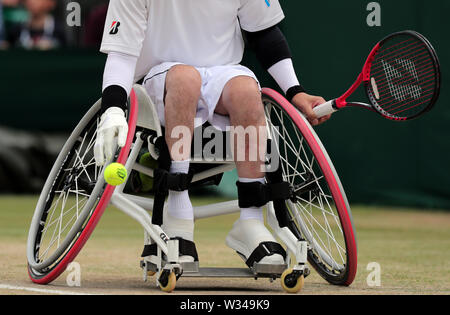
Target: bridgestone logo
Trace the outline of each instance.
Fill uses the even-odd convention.
[[[119,28],[121,24],[119,21],[114,21],[112,24],[110,33],[111,35],[115,35],[119,32]]]

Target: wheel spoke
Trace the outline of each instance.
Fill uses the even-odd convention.
[[[279,157],[284,179],[295,187],[295,191],[300,193],[297,197],[298,202],[289,207],[291,214],[303,234],[309,241],[311,248],[316,254],[319,259],[333,270],[342,272],[346,263],[346,247],[343,230],[341,225],[340,218],[335,209],[333,196],[329,191],[327,182],[316,159],[307,142],[289,115],[275,103],[269,101],[265,103],[267,120],[270,125],[269,129],[274,138],[278,139],[275,144]],[[301,194],[302,190],[307,189],[310,184],[312,188]]]
[[[68,154],[67,166],[62,167],[58,176],[59,180],[55,190],[53,191],[54,197],[47,201],[49,204],[47,214],[41,222],[39,244],[36,244],[36,261],[42,262],[49,259],[57,251],[62,250],[63,243],[65,248],[70,245],[70,239],[67,238],[74,225],[81,219],[85,220],[87,214],[89,209],[85,209],[91,196],[89,191],[85,189],[86,182],[95,183],[98,177],[100,168],[97,167],[92,152],[96,136],[96,128],[92,124],[74,140],[73,148],[71,148]]]
[[[43,235],[52,227],[54,227],[52,235],[48,241],[45,241],[47,244],[45,251],[41,249],[41,260],[45,258],[52,247],[56,244],[57,247],[59,247],[61,240],[65,237],[63,235],[71,225],[73,223],[78,219],[79,215],[77,209],[81,208],[82,209],[87,202],[89,198],[84,197],[69,208],[65,209],[67,202],[70,193],[68,192],[63,199],[67,200],[63,202],[64,206],[62,204],[58,218],[52,221],[48,221],[48,223],[45,227],[43,231]]]
[[[279,148],[280,148],[279,144],[277,141],[273,141],[275,142],[278,153],[280,160],[285,164],[281,163],[284,175],[288,178],[291,177],[293,178],[291,182],[289,183],[293,184],[294,182],[295,175],[299,175],[302,179],[304,182],[305,178],[306,177],[303,177],[304,172],[303,174],[298,172],[297,168],[295,168],[289,163],[288,159],[283,157]],[[303,162],[299,157],[297,154],[296,150],[284,141],[285,147],[285,153],[286,151],[286,147],[290,148],[290,149],[297,157],[296,161],[301,163],[303,167],[308,169],[308,171],[310,170],[308,165]],[[278,136],[282,137],[281,133],[275,128],[271,129],[276,132]],[[293,174],[289,174],[289,169],[290,169],[295,173]]]

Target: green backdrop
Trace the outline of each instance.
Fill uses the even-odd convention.
[[[447,74],[449,69],[450,43],[448,39],[450,4],[449,0],[391,0],[377,1],[381,6],[381,27],[368,27],[366,19],[369,12],[365,9],[370,1],[354,0],[337,1],[333,0],[307,1],[297,0],[281,1],[286,15],[282,27],[291,46],[297,71],[302,83],[310,92],[329,99],[340,95],[354,80],[362,67],[365,57],[376,42],[389,33],[406,29],[413,29],[427,36],[437,50],[441,62],[443,80],[441,97],[435,109],[425,117],[415,121],[404,123],[394,123],[362,110],[349,110],[336,113],[330,122],[316,129],[334,162],[351,203],[388,204],[450,209],[450,165],[450,149],[447,140],[450,136],[450,110],[446,106],[450,100],[447,84]],[[42,52],[9,51],[0,53],[0,96],[1,107],[0,124],[28,130],[70,131],[87,108],[99,97],[105,56],[95,51],[65,50],[67,51]],[[255,61],[252,53],[247,53],[245,63],[254,69],[264,86],[276,86]],[[223,191],[234,192],[234,178],[231,174],[222,186]],[[364,94],[360,94],[354,98],[364,100]]]

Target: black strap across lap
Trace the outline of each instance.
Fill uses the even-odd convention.
[[[264,257],[269,256],[276,254],[280,254],[285,260],[286,256],[286,252],[283,247],[279,244],[275,242],[263,242],[259,244],[259,245],[252,253],[247,259],[246,263],[248,267],[253,267],[253,266],[255,262],[257,263],[261,261]]]
[[[177,238],[172,238],[173,241],[173,239],[177,239],[179,242],[179,255],[182,256],[182,255],[191,256],[194,258],[194,261],[198,261],[198,255],[195,244],[194,242],[177,237]],[[157,254],[157,244],[150,244],[144,246],[144,249],[141,255],[141,257],[145,257],[154,255],[155,257]]]

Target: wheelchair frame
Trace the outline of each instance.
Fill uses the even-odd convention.
[[[274,279],[281,276],[292,258],[296,263],[292,269],[304,273],[307,260],[307,250],[308,246],[306,241],[299,241],[287,227],[280,228],[277,221],[273,205],[267,205],[267,224],[271,227],[273,234],[283,242],[287,248],[286,266],[269,268],[256,264],[251,269],[245,268],[198,268],[198,264],[179,264],[178,259],[178,240],[170,240],[160,226],[152,224],[152,218],[148,211],[153,208],[153,199],[125,193],[124,189],[128,180],[116,188],[109,201],[120,210],[140,223],[146,234],[146,239],[149,238],[157,244],[158,251],[157,260],[152,262],[156,267],[156,282],[158,286],[161,270],[176,270],[179,275],[194,277],[264,277]],[[155,108],[142,86],[135,85],[134,89],[139,100],[139,113],[138,126],[156,131],[158,137],[162,134]],[[194,220],[202,219],[239,212],[238,200],[194,207]],[[136,162],[139,153],[146,140],[142,139],[143,132],[138,132],[125,166],[129,175],[134,170],[149,176],[153,177],[153,170]],[[203,179],[235,169],[234,162],[215,162],[194,160],[190,163],[199,163],[218,164],[214,168],[195,174],[192,181],[194,183]],[[148,263],[145,259],[141,264],[144,274],[144,281],[147,280]],[[149,152],[156,158],[156,153],[149,140]],[[170,263],[163,265],[162,253],[166,255]]]
[[[160,226],[152,225],[152,218],[149,212],[153,207],[153,199],[124,193],[125,183],[117,187],[106,185],[102,179],[104,168],[96,177],[87,200],[78,216],[78,207],[76,221],[60,244],[59,235],[57,249],[47,258],[47,249],[42,260],[40,255],[41,235],[54,194],[63,189],[56,182],[71,180],[78,172],[72,175],[75,164],[67,174],[63,167],[67,167],[74,154],[80,159],[76,149],[83,144],[75,145],[88,128],[95,118],[98,122],[97,113],[100,107],[100,100],[94,104],[77,126],[61,151],[49,175],[37,204],[29,232],[27,249],[28,271],[31,281],[40,284],[46,284],[56,279],[75,258],[89,238],[109,203],[137,221],[144,228],[146,245],[152,241],[157,244],[157,256],[145,257],[141,263],[144,273],[144,280],[147,280],[147,272],[157,272],[156,284],[160,285],[162,275],[172,275],[190,277],[244,277],[276,279],[281,276],[283,288],[288,292],[297,292],[303,284],[303,279],[310,272],[306,265],[307,259],[325,280],[332,284],[341,285],[350,285],[355,277],[357,265],[357,250],[355,233],[350,208],[341,183],[329,157],[317,136],[306,120],[292,105],[276,92],[270,89],[263,89],[268,104],[265,108],[279,107],[291,121],[297,135],[301,135],[300,147],[304,155],[303,140],[320,169],[320,178],[306,179],[309,170],[302,176],[297,172],[297,164],[291,167],[295,170],[293,174],[286,173],[287,178],[292,178],[292,186],[298,174],[302,178],[301,185],[295,186],[300,189],[324,178],[328,187],[327,195],[323,195],[330,208],[328,197],[335,203],[337,214],[324,212],[322,216],[331,214],[338,225],[344,244],[335,244],[344,246],[341,254],[342,263],[336,262],[328,248],[322,248],[324,244],[317,232],[309,230],[309,225],[297,214],[290,218],[292,225],[279,224],[273,202],[267,203],[266,224],[271,227],[273,235],[285,245],[287,253],[284,265],[268,267],[256,264],[250,268],[199,268],[198,263],[180,263],[178,255],[178,241],[169,239]],[[162,135],[161,125],[155,108],[144,88],[135,84],[130,96],[131,110],[128,115],[129,131],[125,147],[119,151],[116,161],[125,165],[129,175],[133,170],[153,177],[153,170],[136,162],[143,145],[148,143],[149,153],[156,159],[158,154],[152,141]],[[193,208],[195,219],[206,218],[238,212],[240,209],[236,200]],[[197,182],[236,168],[234,162],[201,160],[194,158],[191,163],[218,164],[213,168],[194,174],[193,182]],[[270,112],[266,112],[268,135],[279,131],[271,127],[273,122]],[[287,205],[291,210],[297,207],[291,201],[287,201]],[[286,152],[286,146],[294,145],[287,130],[291,144],[282,143]],[[299,226],[292,226],[294,219]],[[278,124],[285,125],[282,119]],[[285,159],[286,168],[289,161]],[[281,143],[277,150],[281,151]]]

